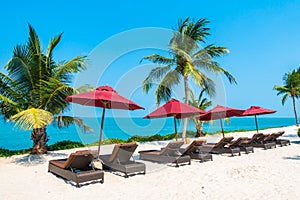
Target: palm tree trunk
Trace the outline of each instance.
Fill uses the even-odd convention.
[[[293,103],[294,111],[296,122],[296,126],[299,126],[299,123],[297,114],[296,105],[295,98],[296,97],[292,96]]]
[[[188,104],[188,79],[187,75],[184,75],[184,81],[185,97],[185,103]],[[186,135],[187,121],[189,120],[186,118],[184,118],[183,126],[182,135],[182,139],[184,142],[185,144]]]
[[[42,128],[39,128],[35,129],[34,128],[31,134],[31,140],[33,140],[33,147],[31,153],[34,154],[43,154],[47,153],[47,146],[46,144],[49,139],[46,132],[46,127]]]
[[[201,121],[199,120],[197,120],[196,128],[197,132],[198,133],[194,136],[197,137],[203,137],[204,135],[203,136],[203,131],[201,130],[203,130]]]

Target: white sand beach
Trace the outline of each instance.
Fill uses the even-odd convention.
[[[66,158],[75,149],[70,150],[51,152],[49,154],[40,156],[28,155],[15,156],[7,158],[0,158],[0,200],[27,199],[53,199],[57,200],[68,199],[159,199],[276,199],[299,199],[300,193],[300,145],[296,126],[279,128],[263,130],[262,133],[270,133],[282,130],[285,131],[284,137],[289,139],[293,142],[290,146],[278,147],[274,149],[266,150],[255,148],[255,153],[246,154],[243,152],[241,156],[236,156],[232,157],[227,154],[219,155],[213,155],[214,160],[202,163],[198,161],[192,160],[192,165],[185,165],[175,169],[174,165],[157,164],[149,162],[145,162],[147,171],[146,175],[135,175],[125,179],[122,174],[106,171],[104,185],[97,182],[83,184],[80,188],[76,188],[74,184],[47,172],[49,159]],[[167,144],[167,142],[150,143],[140,144],[134,156],[138,158],[137,151],[148,149],[159,149]],[[251,137],[255,132],[234,133],[230,134],[236,138],[240,136],[247,136]],[[114,145],[106,145],[101,148],[103,153],[110,153]]]

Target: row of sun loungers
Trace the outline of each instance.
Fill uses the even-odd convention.
[[[284,132],[270,134],[254,134],[252,138],[243,137],[233,140],[233,137],[225,137],[215,144],[207,143],[203,140],[195,140],[185,148],[179,148],[183,145],[183,141],[173,141],[168,143],[168,145],[160,150],[153,150],[139,151],[140,159],[142,160],[161,163],[171,163],[178,167],[182,164],[191,164],[191,159],[195,159],[201,162],[213,160],[212,154],[221,154],[225,153],[233,156],[236,154],[240,156],[242,150],[246,153],[254,152],[254,147],[260,147],[265,149],[276,148],[276,144],[282,146],[290,144],[290,141],[286,139],[278,139]],[[84,151],[80,151],[70,154],[69,158],[65,159],[50,160],[48,170],[50,172],[68,180],[75,182],[77,187],[80,187],[80,183],[99,180],[102,184],[104,181],[104,173],[102,169],[96,169],[92,163],[97,156],[90,151],[86,150]],[[146,174],[146,167],[144,163],[135,161],[133,155],[138,145],[135,143],[128,143],[126,144],[116,144],[111,154],[103,155],[100,156],[104,169],[108,169],[124,173],[126,178],[131,174],[138,174],[136,173]]]

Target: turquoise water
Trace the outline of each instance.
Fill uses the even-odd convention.
[[[134,118],[112,118],[106,117],[104,124],[104,138],[114,138],[127,139],[134,135],[144,136],[158,134],[163,135],[174,132],[174,123],[173,118],[152,119]],[[47,127],[47,132],[50,139],[48,144],[52,144],[59,141],[66,140],[78,141],[86,144],[94,142],[99,139],[99,134],[100,120],[95,118],[84,118],[85,122],[94,130],[94,133],[83,133],[81,130],[74,126],[68,127],[70,128],[59,129],[51,125]],[[1,120],[0,123],[0,148],[4,148],[12,150],[25,149],[32,147],[32,142],[30,139],[30,131],[20,131],[18,128],[14,127],[12,123]],[[246,117],[244,118],[231,118],[229,123],[224,122],[224,131],[243,130],[255,130],[255,124],[254,117]],[[259,128],[263,129],[272,127],[289,126],[294,125],[294,118],[268,118],[258,117]],[[204,124],[204,131],[213,132],[220,130],[220,126],[219,119],[213,123],[208,123]],[[189,121],[187,129],[195,131],[195,127],[193,123]],[[178,131],[181,132],[182,128],[182,122],[178,120]]]

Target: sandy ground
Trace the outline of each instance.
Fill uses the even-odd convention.
[[[282,128],[270,129],[262,131],[264,133],[270,133],[282,130],[286,131],[284,137],[289,139],[293,142],[290,146],[278,147],[274,149],[266,150],[255,148],[255,153],[244,154],[232,157],[226,154],[222,155],[213,155],[214,160],[202,163],[198,161],[193,160],[191,165],[187,165],[176,168],[172,165],[160,164],[146,162],[147,175],[135,175],[125,179],[121,174],[114,172],[106,171],[104,185],[97,182],[83,184],[81,188],[76,188],[74,184],[47,172],[49,159],[64,158],[76,150],[56,151],[42,156],[24,155],[5,158],[0,158],[0,199],[20,199],[24,200],[29,199],[53,199],[57,200],[66,199],[166,199],[257,199],[299,199],[300,193],[300,145],[296,126]],[[141,143],[136,151],[147,149],[159,149],[167,144],[167,142]],[[114,145],[107,145],[100,148],[103,153],[110,153]],[[244,136],[252,136],[254,132],[247,132],[245,133],[235,133],[229,134],[235,137]],[[207,140],[218,140],[218,138],[210,136]],[[134,155],[138,159],[138,153]]]

